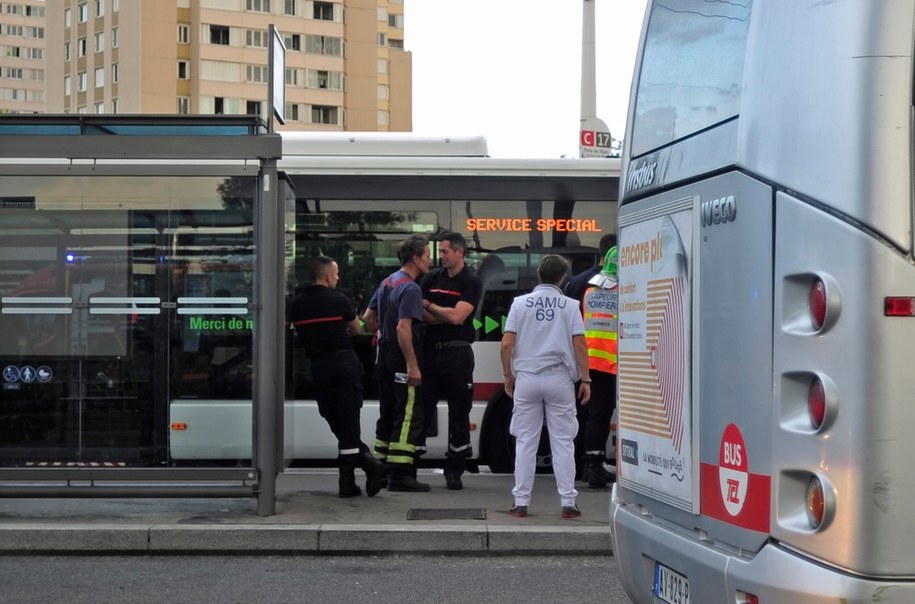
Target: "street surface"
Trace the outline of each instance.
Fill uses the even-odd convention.
[[[341,603],[410,601],[442,604],[492,602],[503,604],[564,603],[629,604],[618,580],[613,557],[545,556],[504,557],[421,556],[375,556],[5,556],[0,562],[0,586],[3,601],[30,604],[53,602],[107,604],[164,603],[170,604],[335,602]]]

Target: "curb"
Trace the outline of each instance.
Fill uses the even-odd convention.
[[[433,528],[404,525],[344,525],[222,524],[218,525],[152,524],[29,524],[0,524],[0,555],[51,553],[88,554],[142,553],[155,554],[182,553],[205,553],[240,554],[256,552],[307,554],[366,554],[370,553],[505,554],[519,555],[568,554],[612,554],[609,527],[518,527],[471,525],[437,525]]]

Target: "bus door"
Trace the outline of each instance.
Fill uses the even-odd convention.
[[[773,402],[772,366],[773,290],[773,197],[770,187],[735,171],[620,207],[619,273],[620,283],[620,349],[618,483],[655,515],[684,527],[703,531],[710,539],[755,552],[768,540],[770,515]],[[650,569],[656,579],[672,584],[698,579],[659,563]],[[663,555],[659,543],[654,560],[678,561],[678,555]]]

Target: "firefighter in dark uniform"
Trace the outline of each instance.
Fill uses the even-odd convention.
[[[360,466],[366,474],[366,493],[372,497],[380,491],[385,467],[373,457],[368,447],[360,439],[360,411],[363,403],[362,392],[363,368],[354,350],[350,336],[360,331],[360,325],[351,301],[335,288],[339,278],[338,265],[331,257],[319,256],[311,261],[312,284],[304,287],[292,303],[291,318],[297,335],[310,359],[319,411],[338,441],[339,497],[355,497],[362,493],[355,481],[355,469]]]
[[[376,426],[374,454],[377,459],[386,462],[388,474],[387,487],[390,491],[429,491],[431,486],[416,480],[417,447],[422,444],[423,425],[422,408],[419,393],[422,377],[420,366],[424,323],[421,290],[415,279],[428,272],[431,262],[428,238],[416,235],[404,241],[397,252],[402,268],[384,280],[375,291],[363,316],[367,329],[378,332],[378,349],[377,371],[380,413]]]
[[[479,277],[465,265],[466,241],[462,234],[450,232],[442,235],[439,242],[439,256],[442,266],[431,271],[422,279],[424,318],[427,326],[424,343],[424,381],[422,393],[426,432],[433,426],[438,401],[445,397],[448,407],[448,447],[444,472],[447,490],[460,490],[463,486],[461,477],[465,469],[465,460],[473,455],[469,427],[473,388],[474,357],[472,347],[475,336],[473,316],[482,296],[482,283]]]

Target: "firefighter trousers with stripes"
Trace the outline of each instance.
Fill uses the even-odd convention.
[[[376,427],[374,454],[377,459],[385,462],[392,473],[407,473],[412,471],[417,455],[417,446],[423,444],[423,436],[424,426],[419,388],[395,380],[395,373],[406,373],[406,362],[397,343],[381,343],[379,350],[378,361],[376,369],[379,387],[379,402],[380,412]]]

